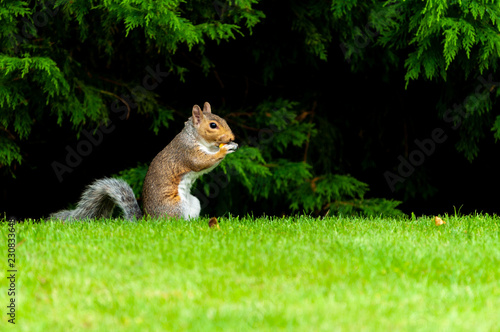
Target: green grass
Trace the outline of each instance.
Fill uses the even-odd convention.
[[[16,224],[17,242],[17,329],[21,331],[162,331],[212,331],[279,330],[316,331],[500,331],[500,218],[483,215],[459,217],[443,217],[447,224],[437,227],[431,217],[418,219],[308,218],[225,218],[219,220],[220,230],[209,229],[207,219],[190,222],[169,221],[129,223],[120,220],[68,223],[52,222]],[[8,303],[6,278],[0,280],[1,306]],[[1,225],[2,238],[6,239],[7,227]],[[10,325],[2,311],[2,325]]]

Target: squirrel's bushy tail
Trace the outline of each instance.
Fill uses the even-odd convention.
[[[125,219],[132,220],[142,218],[142,213],[139,207],[132,189],[125,181],[116,179],[105,178],[97,180],[87,187],[83,193],[79,202],[74,210],[62,210],[51,215],[52,218],[57,218],[62,220],[75,219],[82,219],[107,218],[111,217],[114,207],[117,206],[123,211]]]

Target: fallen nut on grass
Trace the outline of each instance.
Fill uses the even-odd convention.
[[[213,218],[210,218],[209,223],[209,227],[212,228],[216,229],[220,229],[219,225],[216,218],[215,217],[211,217]]]
[[[439,217],[437,216],[435,216],[435,225],[438,226],[445,224],[447,223]]]

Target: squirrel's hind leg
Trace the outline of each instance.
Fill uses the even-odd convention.
[[[199,199],[193,195],[188,195],[184,198],[186,198],[187,204],[184,205],[182,211],[183,209],[182,214],[183,218],[187,220],[200,217],[199,216],[201,211],[201,207]]]

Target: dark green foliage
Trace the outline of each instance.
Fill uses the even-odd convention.
[[[385,160],[406,151],[419,124],[438,117],[442,126],[451,125],[457,132],[456,149],[470,161],[478,157],[481,141],[500,138],[500,115],[493,109],[500,90],[496,84],[500,49],[500,6],[498,1],[312,1],[293,1],[270,4],[254,0],[214,1],[63,1],[4,1],[0,9],[0,169],[13,176],[26,160],[34,164],[25,153],[26,142],[43,142],[47,139],[40,129],[70,128],[76,138],[84,130],[94,130],[104,123],[116,123],[117,119],[135,124],[142,149],[148,149],[155,140],[143,138],[149,132],[171,138],[181,129],[187,115],[187,105],[215,99],[219,106],[216,112],[227,119],[241,144],[239,151],[230,155],[212,175],[206,175],[198,184],[198,190],[211,198],[218,197],[216,211],[237,211],[243,213],[260,208],[262,212],[277,214],[298,211],[320,214],[332,213],[398,214],[396,201],[368,197],[368,184],[356,179],[359,174],[375,170]],[[406,111],[412,101],[402,100],[405,89],[410,92],[425,81],[437,92],[416,116]],[[435,191],[423,169],[401,184],[402,197],[429,196]],[[120,176],[130,182],[138,196],[149,161],[145,156],[137,168],[120,172]],[[377,101],[376,94],[383,90],[382,84],[387,84],[394,93]],[[374,77],[377,86],[365,86]],[[359,106],[365,97],[369,107]],[[349,143],[356,140],[360,142],[355,148]]]
[[[233,23],[221,23],[210,2],[194,1],[187,5],[177,1],[159,1],[145,2],[139,1],[109,2],[87,1],[28,2],[8,1],[2,4],[0,40],[2,47],[0,55],[0,140],[9,142],[0,152],[0,167],[10,166],[13,161],[22,162],[22,157],[17,141],[27,139],[34,124],[45,112],[56,118],[61,127],[67,120],[78,133],[85,126],[96,126],[109,120],[109,103],[118,98],[128,107],[128,116],[135,103],[139,114],[155,117],[152,126],[155,133],[172,119],[171,111],[157,103],[157,95],[145,88],[134,90],[134,83],[121,78],[101,76],[103,68],[96,67],[94,56],[106,56],[108,69],[115,54],[121,46],[117,39],[122,37],[129,47],[139,47],[144,41],[146,48],[166,55],[166,62],[182,79],[185,69],[173,63],[171,57],[181,45],[187,45],[189,49],[203,44],[208,40],[220,41],[234,39],[240,28],[236,23],[244,24],[251,29],[263,15],[259,12],[251,9],[252,1],[239,1],[237,15],[232,17]],[[134,99],[134,104],[119,96],[125,86]],[[85,43],[92,43],[89,52],[80,57],[75,53],[81,53]],[[209,60],[202,61],[206,70],[210,67]],[[182,16],[183,12],[190,12],[191,20]],[[198,48],[203,57],[203,47]]]
[[[240,151],[236,154],[230,155],[222,166],[226,172],[228,168],[235,168],[237,176],[236,180],[240,180],[255,200],[268,200],[287,204],[291,210],[320,213],[352,213],[356,211],[367,213],[379,214],[383,213],[394,214],[398,212],[395,208],[399,203],[395,201],[390,208],[385,207],[380,209],[386,203],[378,205],[372,205],[370,210],[365,209],[370,203],[363,201],[363,197],[369,186],[347,175],[338,175],[330,174],[316,175],[313,165],[307,162],[304,152],[310,141],[317,134],[314,123],[310,122],[307,115],[299,103],[286,100],[279,99],[275,101],[266,101],[258,106],[252,118],[245,121],[247,126],[261,128],[257,133],[247,133],[255,137],[246,139],[256,144],[258,149]],[[280,157],[287,151],[292,152],[289,156],[297,156],[286,159]],[[247,174],[252,174],[252,181],[246,181]],[[260,156],[255,155],[256,151],[260,152]],[[249,158],[243,158],[247,153]]]
[[[368,64],[375,64],[373,57],[367,57],[369,52],[375,47],[383,55],[375,58],[381,63],[389,67],[396,65],[404,59],[406,87],[413,81],[423,79],[449,81],[449,72],[458,73],[450,79],[459,81],[485,76],[497,71],[500,52],[500,5],[498,1],[416,1],[391,1],[381,2],[333,1],[331,7],[333,18],[323,19],[324,11],[309,10],[308,15],[316,18],[317,25],[307,32],[314,35],[321,23],[327,22],[340,31],[342,43],[341,47],[353,70],[361,70]],[[484,130],[490,127],[497,137],[500,131],[499,120],[491,124],[493,116],[489,113],[492,108],[490,97],[487,93],[484,98],[476,99],[472,106],[467,102],[463,102],[471,116],[464,124],[460,140],[457,144],[457,149],[471,161],[476,157],[479,151],[479,141],[484,138]],[[326,57],[326,53],[320,52],[331,39],[331,30],[325,28],[317,39],[322,40],[321,47],[312,47],[321,57]],[[445,100],[448,108],[453,103],[462,102],[466,99],[461,96],[461,100]],[[474,84],[467,93],[471,97],[477,94]],[[497,85],[489,87],[493,90],[498,90]],[[401,49],[406,53],[401,59]]]
[[[133,190],[136,197],[140,200],[142,197],[142,189],[144,180],[148,169],[148,165],[144,164],[139,164],[137,167],[121,171],[121,172],[113,177],[118,177],[124,179],[129,183]]]
[[[254,137],[247,137],[246,141],[252,146],[243,146],[235,153],[228,155],[217,169],[202,178],[198,186],[206,197],[219,196],[230,203],[233,212],[249,213],[247,203],[234,197],[231,193],[245,193],[261,205],[265,201],[277,202],[293,211],[304,211],[308,213],[334,214],[341,213],[346,214],[361,213],[369,215],[395,215],[401,213],[396,208],[400,202],[381,199],[363,199],[369,186],[347,175],[327,174],[316,176],[312,165],[302,159],[303,153],[298,154],[301,158],[285,159],[281,157],[286,150],[295,147],[299,151],[309,144],[309,137],[316,134],[314,124],[307,122],[307,117],[300,120],[299,103],[279,99],[275,101],[267,101],[258,106],[250,119],[246,119],[245,125],[250,128],[261,128],[260,130],[246,133]],[[137,168],[121,172],[119,176],[129,182],[137,193],[140,189],[147,170],[147,165],[142,165]]]

